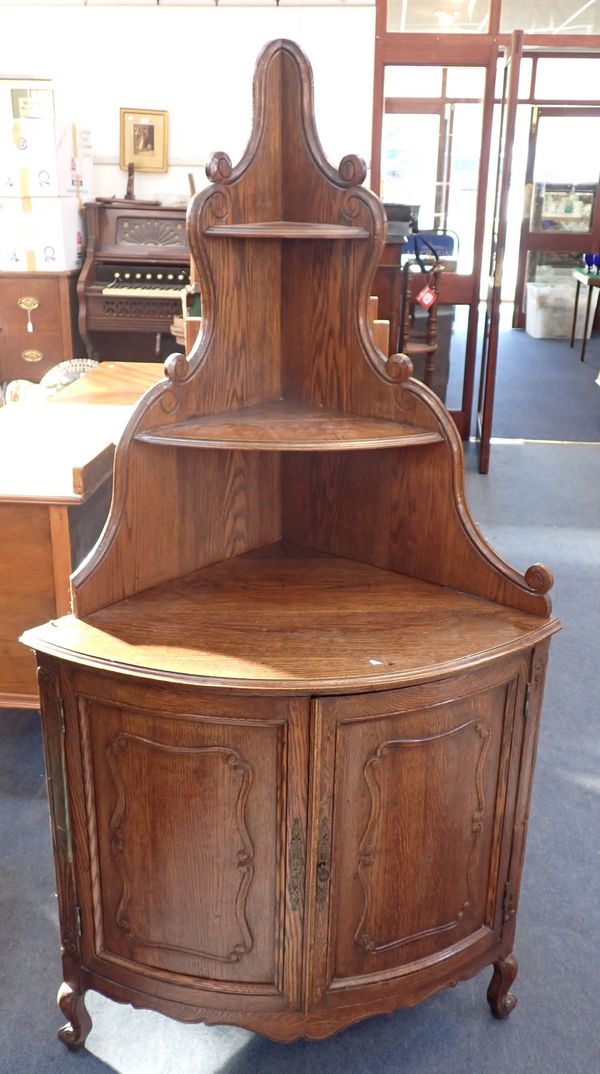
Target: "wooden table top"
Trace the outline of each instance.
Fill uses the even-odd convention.
[[[101,363],[98,367],[45,401],[9,404],[0,410],[0,502],[80,503],[111,472],[115,446],[140,396],[163,376],[162,363]]]

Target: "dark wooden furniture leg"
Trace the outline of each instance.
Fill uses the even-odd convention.
[[[581,285],[579,279],[576,282],[576,289],[575,293],[573,317],[570,343],[570,347],[573,348],[574,344],[576,329],[576,325],[578,308],[580,289]]]
[[[586,311],[580,359],[582,363],[585,359],[585,355],[587,343],[592,293],[592,288],[588,283],[587,288],[587,292]]]
[[[516,977],[518,970],[517,959],[512,954],[494,963],[494,973],[487,992],[487,999],[494,1017],[501,1020],[507,1018],[516,1005],[517,999],[509,990]]]
[[[73,988],[67,982],[63,982],[57,996],[57,1002],[62,1014],[68,1019],[67,1023],[57,1031],[59,1039],[72,1051],[78,1051],[83,1045],[93,1025],[89,1014],[86,1009],[84,999],[84,993]]]

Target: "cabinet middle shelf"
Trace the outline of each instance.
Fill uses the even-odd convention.
[[[205,232],[206,236],[237,238],[279,239],[318,239],[341,240],[356,239],[365,240],[371,238],[369,233],[365,228],[327,223],[275,220],[250,223],[213,225],[207,228]]]
[[[359,450],[431,444],[443,440],[440,433],[405,423],[306,406],[285,401],[277,401],[266,404],[244,407],[237,410],[210,415],[193,417],[178,423],[147,429],[136,434],[136,440],[154,444],[225,449],[275,451],[324,451]]]

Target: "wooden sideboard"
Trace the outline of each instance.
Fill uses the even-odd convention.
[[[3,552],[0,558],[0,708],[39,708],[35,660],[17,641],[23,630],[41,620],[64,614],[70,610],[69,576],[97,540],[109,509],[114,446],[139,396],[162,376],[161,364],[104,363],[42,404],[15,403],[0,409],[0,455],[5,461],[0,479],[0,538]]]
[[[167,359],[166,376],[138,405],[117,448],[110,517],[96,548],[72,578],[73,613],[27,632],[23,641],[37,651],[51,800],[64,980],[57,998],[68,1023],[58,1033],[69,1049],[80,1049],[92,1025],[83,1000],[88,989],[187,1021],[237,1024],[282,1041],[324,1037],[362,1018],[412,1004],[493,964],[487,996],[493,1015],[504,1019],[517,1001],[509,990],[517,970],[513,946],[536,742],[549,640],[559,626],[550,609],[551,572],[538,564],[521,576],[486,543],[465,505],[462,442],[449,414],[432,391],[412,378],[410,359],[380,352],[368,327],[368,300],[385,239],[382,203],[363,187],[367,167],[351,155],[334,168],[323,157],[313,120],[311,67],[293,42],[275,40],[262,51],[254,81],[254,132],[237,167],[221,152],[208,165],[209,186],[195,196],[188,213],[188,237],[203,297],[203,330],[189,356]]]
[[[0,272],[0,383],[20,378],[38,382],[49,369],[66,359],[84,357],[86,352],[77,330],[76,272],[42,272],[16,273]]]

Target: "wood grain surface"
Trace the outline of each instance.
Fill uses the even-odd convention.
[[[149,443],[247,450],[296,451],[347,451],[388,446],[434,443],[442,439],[441,434],[408,424],[309,407],[280,400],[264,406],[246,407],[216,415],[195,418],[183,423],[146,430],[136,435],[136,439]]]
[[[96,548],[73,578],[73,613],[25,633],[24,642],[37,650],[45,681],[44,725],[50,766],[64,775],[64,795],[53,803],[64,977],[59,1003],[68,1020],[60,1039],[75,1050],[90,1028],[84,1005],[86,989],[188,1021],[231,1022],[282,1040],[324,1037],[362,1018],[415,1003],[494,964],[489,998],[493,1013],[503,1017],[515,1003],[507,990],[517,970],[512,951],[548,641],[560,625],[550,614],[551,571],[537,563],[522,574],[502,560],[481,534],[465,503],[463,447],[451,417],[431,390],[411,379],[409,358],[384,355],[373,343],[372,278],[383,248],[386,221],[380,201],[362,187],[367,167],[352,155],[335,168],[324,159],[313,118],[311,67],[296,44],[275,40],[261,53],[254,82],[252,135],[239,164],[216,152],[208,164],[209,186],[195,195],[188,212],[189,243],[202,295],[202,331],[190,353],[166,360],[166,378],[146,392],[118,443],[111,514]]]
[[[246,689],[295,691],[350,690],[430,679],[514,650],[528,640],[531,645],[557,628],[556,620],[545,620],[490,602],[356,562],[280,544],[210,566],[199,572],[149,590],[78,620],[70,616],[25,637],[33,647],[124,672]]]

